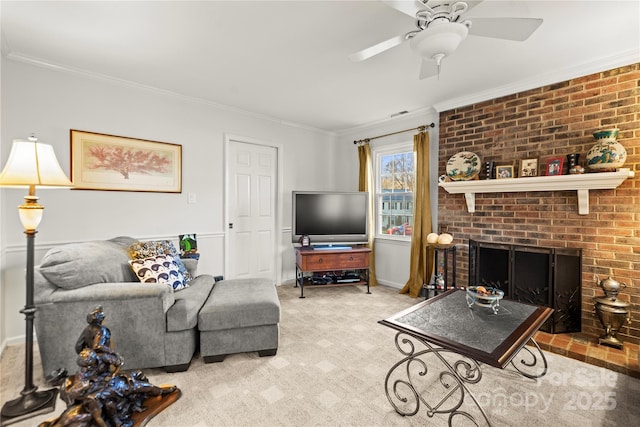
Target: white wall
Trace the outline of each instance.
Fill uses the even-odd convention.
[[[141,238],[177,238],[177,234],[196,233],[201,254],[200,273],[224,274],[223,144],[226,133],[279,144],[283,149],[284,184],[278,193],[282,200],[281,227],[282,279],[294,278],[294,260],[290,242],[291,218],[290,191],[313,189],[349,189],[357,185],[357,178],[348,172],[357,167],[357,156],[342,159],[336,151],[336,135],[192,100],[149,89],[65,71],[60,71],[9,60],[2,57],[1,92],[0,165],[5,164],[13,139],[27,138],[34,131],[42,142],[52,144],[63,170],[70,171],[69,130],[74,129],[180,144],[183,151],[183,186],[181,194],[71,190],[39,190],[40,203],[45,206],[44,218],[36,239],[36,262],[50,247],[63,243],[108,238],[125,235]],[[24,339],[24,317],[18,312],[24,305],[25,240],[16,210],[26,193],[25,189],[1,189],[0,197],[0,351],[8,342]],[[196,193],[197,203],[187,204],[187,193]]]
[[[435,123],[435,127],[428,130],[430,139],[430,179],[431,203],[433,214],[433,228],[437,231],[437,187],[439,124],[439,115],[434,111],[429,111],[405,117],[401,117],[378,124],[348,131],[338,135],[337,157],[350,157],[351,153],[356,150],[353,141],[370,138],[420,126]],[[400,289],[404,286],[409,277],[410,242],[395,240],[391,238],[377,238],[375,242],[375,249],[376,277],[379,283]],[[394,144],[413,142],[413,136],[418,131],[410,131],[370,141],[371,148]],[[356,183],[353,190],[357,190],[357,171],[350,170],[351,177],[347,181]]]
[[[2,350],[4,347],[5,338],[4,325],[5,323],[3,319],[5,310],[5,296],[3,274],[5,262],[5,252],[4,245],[2,242],[4,237],[1,224],[3,223],[5,217],[4,212],[5,203],[2,190],[0,193],[0,355],[2,354]],[[4,99],[3,95],[2,84],[0,84],[0,138],[3,125],[3,115],[4,107],[1,100]],[[0,159],[5,159],[8,155],[7,151],[1,143],[1,138],[0,141]],[[3,72],[3,61],[0,60],[0,82]],[[4,164],[0,162],[0,168],[4,168]]]

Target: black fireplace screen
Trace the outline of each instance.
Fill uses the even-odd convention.
[[[554,308],[554,313],[540,330],[553,333],[579,332],[581,328],[581,274],[582,266],[580,249],[554,248],[547,248],[517,245],[509,245],[469,240],[469,285],[480,285],[496,287],[504,291],[506,298],[522,302]]]

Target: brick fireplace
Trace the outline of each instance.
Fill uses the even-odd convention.
[[[614,190],[589,190],[589,214],[578,214],[576,191],[529,191],[517,193],[481,193],[475,195],[475,213],[469,213],[463,194],[450,194],[440,187],[438,197],[438,223],[452,234],[461,250],[457,258],[457,285],[468,285],[468,240],[558,248],[573,248],[582,250],[582,333],[596,338],[604,332],[594,312],[594,297],[604,295],[593,278],[596,273],[602,279],[610,275],[628,286],[619,294],[619,299],[630,303],[631,324],[624,326],[618,335],[623,341],[640,344],[640,64],[634,64],[447,111],[440,112],[439,175],[444,174],[447,159],[460,151],[473,151],[484,161],[494,161],[496,165],[512,165],[517,172],[520,159],[539,157],[538,175],[544,175],[547,159],[554,157],[563,157],[571,153],[581,153],[580,162],[584,167],[586,153],[595,143],[592,133],[599,129],[616,127],[620,129],[618,140],[625,146],[628,156],[625,166],[635,172],[635,177],[627,179]]]

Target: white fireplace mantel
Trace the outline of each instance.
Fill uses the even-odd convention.
[[[578,214],[583,215],[589,214],[589,190],[606,189],[615,189],[626,179],[634,176],[634,172],[627,168],[622,168],[615,172],[606,172],[569,175],[547,176],[482,180],[460,181],[440,182],[439,186],[443,187],[448,193],[455,194],[464,193],[468,212],[475,213],[475,194],[483,193],[518,192],[541,191],[558,191],[573,190],[577,191],[578,203]]]

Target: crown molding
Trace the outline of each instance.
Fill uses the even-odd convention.
[[[340,137],[349,136],[354,133],[365,130],[370,130],[379,126],[384,126],[390,123],[416,122],[417,117],[421,119],[424,125],[428,124],[427,122],[433,121],[438,119],[438,112],[432,107],[424,107],[396,117],[389,117],[382,119],[369,122],[352,127],[339,130],[336,131],[336,136]],[[429,119],[429,117],[433,117],[433,119]]]
[[[430,107],[426,107],[398,117],[381,119],[353,127],[336,131],[337,136],[343,137],[362,130],[366,130],[395,121],[399,122],[420,116],[439,115],[440,112],[447,111],[452,109],[506,96],[547,85],[556,83],[636,63],[640,61],[640,50],[631,50],[619,54],[583,63],[567,68],[540,75],[535,78],[522,80],[514,83],[482,91],[440,102],[436,102]]]
[[[434,108],[437,112],[441,112],[497,98],[564,81],[636,63],[640,61],[640,51],[636,50],[632,50],[615,55],[575,65],[571,67],[555,71],[540,75],[535,78],[523,80],[507,85],[480,92],[434,104]]]
[[[104,81],[117,85],[155,93],[189,102],[196,103],[223,110],[288,126],[335,137],[342,137],[359,131],[389,124],[412,120],[418,117],[426,117],[459,107],[465,106],[559,82],[640,62],[640,50],[631,50],[616,55],[580,64],[567,68],[540,75],[535,78],[522,80],[514,83],[502,86],[437,103],[432,106],[419,109],[398,117],[390,117],[361,124],[353,127],[332,131],[318,128],[269,116],[195,97],[183,95],[178,93],[102,74],[50,62],[15,52],[3,53],[7,59],[53,70]],[[3,42],[3,51],[9,50],[8,46]]]
[[[336,136],[335,132],[317,128],[303,124],[289,121],[274,117],[265,115],[196,97],[184,95],[179,93],[110,76],[77,68],[50,62],[15,52],[9,52],[4,55],[7,59],[39,67],[107,82],[119,86],[132,88],[182,100],[185,101],[204,105],[218,109],[272,122],[286,126],[324,134],[330,136]]]

